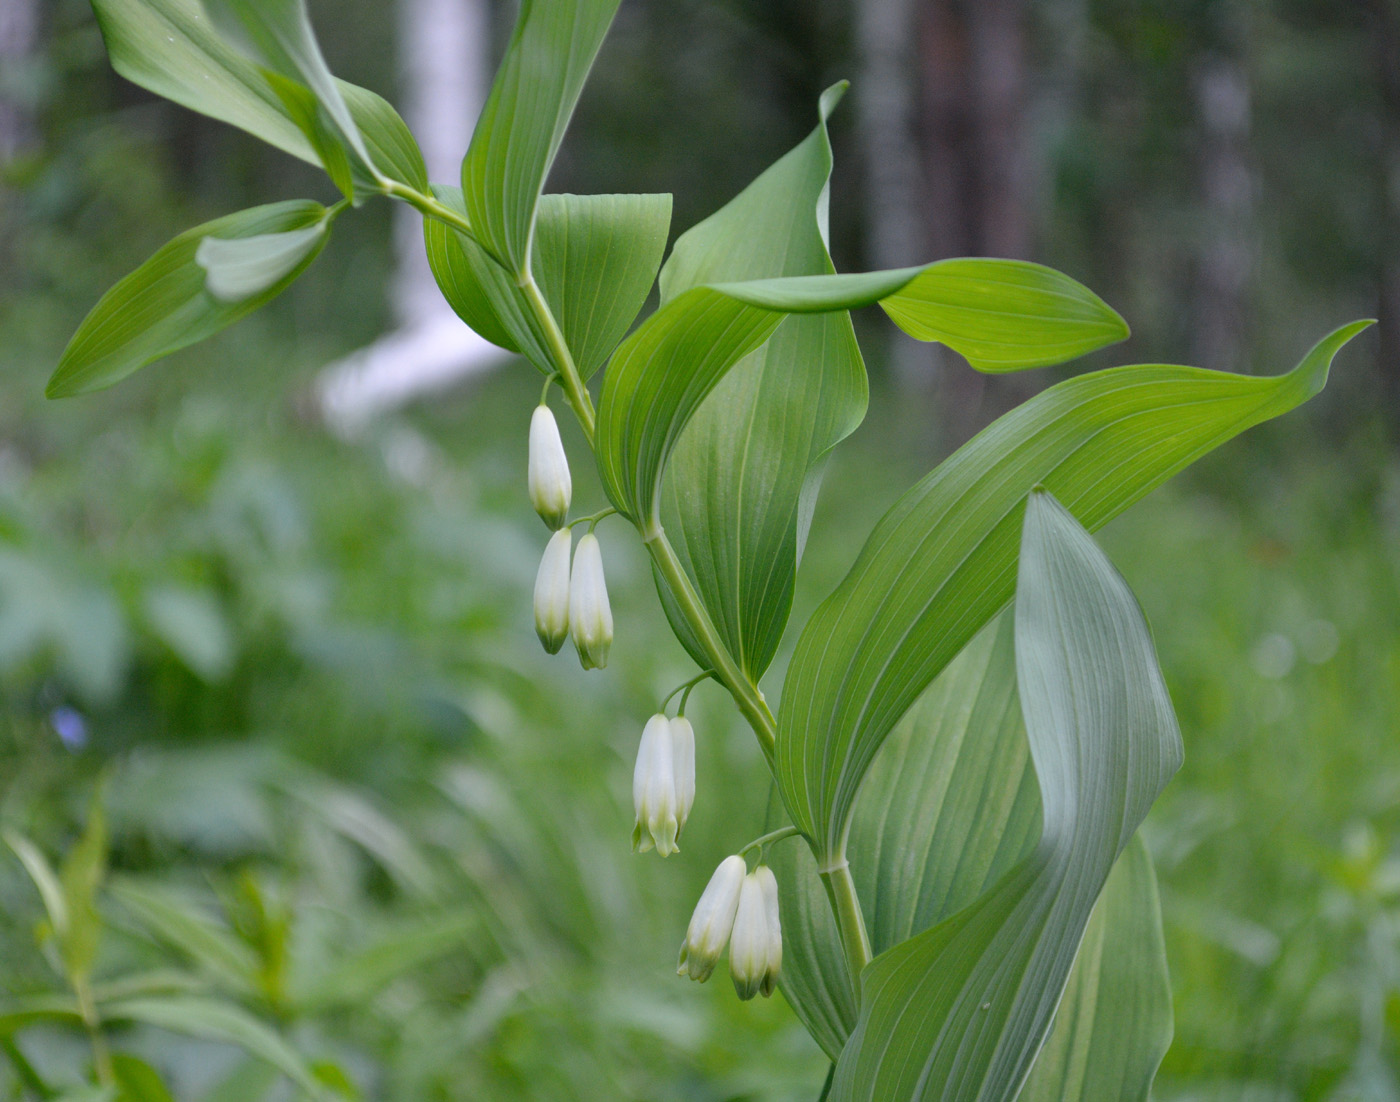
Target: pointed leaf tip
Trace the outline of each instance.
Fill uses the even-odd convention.
[[[831,114],[842,100],[850,87],[850,81],[843,79],[833,84],[823,91],[819,100],[819,116],[822,123],[826,122]]]
[[[1328,379],[1332,362],[1338,352],[1356,336],[1376,323],[1376,319],[1360,319],[1335,330],[1319,341],[1291,372],[1307,387],[1308,397],[1313,396],[1322,390]]]

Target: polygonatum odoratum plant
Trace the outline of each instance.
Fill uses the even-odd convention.
[[[846,86],[822,94],[811,133],[724,207],[677,237],[669,253],[671,196],[543,194],[553,159],[619,0],[525,0],[455,183],[430,183],[416,140],[386,100],[329,73],[301,0],[93,0],[113,64],[126,78],[326,169],[340,200],[281,202],[228,215],[182,233],[103,297],[74,335],[47,389],[54,398],[95,390],[225,327],[274,298],[318,258],[341,215],[379,197],[406,203],[423,216],[426,252],[443,295],[467,326],[542,372],[542,397],[529,422],[529,498],[550,530],[534,594],[537,633],[551,653],[571,642],[585,668],[604,668],[613,632],[600,539],[631,525],[649,556],[666,616],[697,671],[727,689],[772,770],[771,829],[718,866],[683,937],[679,972],[704,981],[725,953],[740,998],[780,989],[833,1064],[824,1094],[832,1100],[1145,1100],[1173,1029],[1156,881],[1137,829],[1182,760],[1182,742],[1143,613],[1090,534],[1188,464],[1252,426],[1290,411],[1323,387],[1333,355],[1368,322],[1338,328],[1288,372],[1265,378],[1163,364],[1121,366],[1066,378],[1001,417],[912,486],[874,527],[850,571],[801,629],[779,691],[763,678],[783,642],[822,467],[867,408],[867,377],[849,311],[878,305],[904,333],[950,347],[978,371],[999,373],[1058,364],[1124,339],[1127,325],[1097,294],[1037,263],[971,257],[853,275],[835,272],[825,233],[832,154],[825,124]],[[690,681],[643,723],[634,779],[634,849],[674,853],[693,800],[722,799],[695,777],[695,732],[683,715]],[[572,471],[592,467],[611,505],[600,514],[571,518]],[[550,401],[576,417],[592,456],[566,456]],[[660,306],[636,321],[657,281]]]

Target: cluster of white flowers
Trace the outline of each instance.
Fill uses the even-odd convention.
[[[613,635],[613,624],[599,541],[590,530],[573,549],[571,528],[566,525],[572,490],[570,472],[555,418],[546,404],[540,404],[532,417],[529,435],[528,486],[532,506],[549,527],[556,530],[547,545],[538,570],[534,592],[535,628],[545,650],[552,654],[559,652],[566,636],[571,636],[584,669],[605,668]]]
[[[775,988],[781,966],[782,951],[777,882],[770,868],[762,864],[749,873],[743,857],[734,854],[720,863],[701,896],[693,914],[679,956],[677,973],[704,983],[712,973],[727,942],[730,947],[730,973],[740,999],[749,1000],[759,993],[768,998]]]
[[[554,532],[545,548],[534,587],[535,629],[547,653],[556,654],[570,635],[584,669],[605,667],[614,631],[599,542],[591,527],[574,548],[568,517],[572,491],[570,472],[555,418],[543,401],[533,413],[529,434],[528,489],[533,508]],[[730,972],[740,999],[772,995],[780,969],[782,952],[777,882],[770,868],[760,864],[750,873],[743,857],[735,854],[721,862],[698,901],[680,952],[678,973],[702,982],[710,976],[727,943],[730,948]],[[695,741],[693,728],[683,714],[669,719],[662,711],[648,719],[641,737],[633,775],[635,822],[632,837],[634,852],[654,849],[663,857],[673,854],[695,798]]]

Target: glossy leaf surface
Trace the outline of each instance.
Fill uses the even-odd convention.
[[[617,345],[640,311],[655,279],[669,227],[671,197],[665,194],[643,195],[545,195],[540,202],[534,268],[538,283],[585,379],[593,373]],[[506,350],[523,354],[545,373],[554,371],[547,341],[517,282],[476,241],[432,218],[424,222],[429,262],[440,289],[456,313],[479,334]],[[459,188],[436,187],[438,200],[455,210],[466,213]]]
[[[834,1100],[1013,1099],[1045,1039],[1091,914],[1113,865],[1182,759],[1180,736],[1147,625],[1127,585],[1074,517],[1046,492],[1037,491],[1026,507],[1015,607],[1015,647],[1018,689],[1042,802],[1042,834],[1036,849],[965,910],[878,956],[862,973],[863,995],[859,1018],[837,1064],[831,1095]]]
[[[789,616],[796,570],[818,486],[820,462],[829,449],[855,429],[864,415],[868,394],[864,365],[847,312],[788,318],[766,344],[732,368],[701,405],[681,436],[671,463],[663,516],[675,550],[728,648],[750,679],[756,681],[773,658]],[[702,282],[835,272],[825,243],[824,204],[833,159],[825,120],[845,89],[839,84],[822,97],[820,122],[809,137],[761,175],[733,201],[680,237],[660,277],[663,302]],[[660,590],[673,626],[684,639],[689,630],[663,585]]]
[[[195,259],[203,241],[210,237],[229,242],[300,231],[328,222],[331,211],[312,201],[289,201],[250,209],[205,223],[178,236],[105,294],[77,329],[46,389],[49,398],[66,397],[109,386],[149,363],[210,336],[273,299],[316,258],[329,236],[320,232],[287,273],[261,291],[236,301],[220,301],[206,287],[207,271]]]
[[[1361,322],[1340,329],[1319,343],[1292,372],[1276,377],[1249,377],[1185,367],[1146,365],[1090,373],[1056,385],[999,419],[913,487],[878,524],[846,578],[816,612],[800,637],[784,688],[776,749],[776,780],[791,818],[815,843],[819,856],[838,853],[855,793],[886,736],[936,675],[1012,596],[1023,501],[1032,487],[1044,483],[1089,529],[1096,529],[1183,467],[1248,427],[1288,411],[1321,389],[1336,351],[1369,323]]]
[[[94,0],[93,5],[114,69],[128,80],[183,106],[235,126],[303,160],[320,165],[325,161],[261,67],[217,34],[198,0]],[[373,161],[379,172],[424,191],[428,182],[421,153],[405,124],[387,101],[370,91],[334,78],[334,83]]]
[[[1119,1102],[1147,1102],[1156,1073],[1173,1036],[1173,1015],[1157,881],[1147,849],[1137,834],[1119,858],[1094,909],[1048,1037],[1018,1097],[1018,1102],[1063,1102],[1068,1099],[1113,1099]]]
[[[831,313],[897,300],[903,304],[892,317],[922,340],[935,334],[980,369],[995,370],[1049,365],[1127,336],[1120,318],[1087,289],[1053,270],[1022,262],[971,258],[883,272],[797,276],[711,283],[694,287],[672,298],[621,345],[608,372],[599,409],[599,464],[606,488],[617,509],[632,518],[654,517],[661,475],[681,433],[703,401],[731,368],[770,338],[787,314]],[[1026,315],[1030,300],[1049,312],[1043,316]],[[1045,344],[1047,328],[1060,334],[1055,342]],[[1017,345],[1012,335],[1018,330],[1030,335]],[[1009,293],[1005,306],[998,309],[997,294]],[[1085,324],[1085,310],[1095,319]]]
[[[513,276],[529,273],[536,210],[547,176],[590,68],[617,9],[619,0],[523,0],[513,35],[479,119],[462,168],[462,184],[470,220],[482,244]]]
[[[876,758],[852,815],[847,853],[874,953],[880,954],[971,904],[1008,869],[1031,852],[1040,834],[1040,799],[1017,698],[1011,617],[1005,615],[986,628],[949,665],[899,723]],[[829,1055],[837,1057],[855,1021],[855,1007],[844,971],[839,937],[809,849],[798,842],[775,851],[783,907],[785,951],[782,989]]]

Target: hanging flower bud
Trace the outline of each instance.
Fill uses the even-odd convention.
[[[683,715],[669,720],[669,730],[672,747],[672,763],[675,785],[676,811],[678,836],[683,829],[694,802],[695,792],[695,743],[693,727]]]
[[[558,529],[566,520],[571,499],[571,478],[567,459],[554,415],[546,404],[541,403],[533,413],[529,433],[528,466],[528,489],[531,502],[536,512],[551,529]]]
[[[550,539],[541,560],[534,588],[534,611],[536,632],[546,651],[551,654],[557,653],[567,637],[569,624],[571,529],[561,528]]]
[[[665,857],[678,850],[676,840],[680,826],[677,811],[676,775],[670,721],[661,713],[649,718],[642,735],[635,766],[633,791],[636,820],[632,837],[633,851],[644,852],[654,847],[660,856]]]
[[[733,927],[742,886],[746,879],[746,863],[742,857],[733,854],[720,863],[703,892],[693,914],[680,952],[677,974],[702,982],[709,978],[728,940]]]
[[[740,891],[730,947],[730,973],[739,997],[746,1001],[761,993],[765,997],[770,996],[775,987],[781,964],[782,955],[776,878],[767,866],[760,866],[744,878]]]
[[[583,669],[605,668],[613,634],[613,621],[606,588],[600,545],[595,535],[590,531],[580,539],[574,557],[569,592],[569,626]]]

